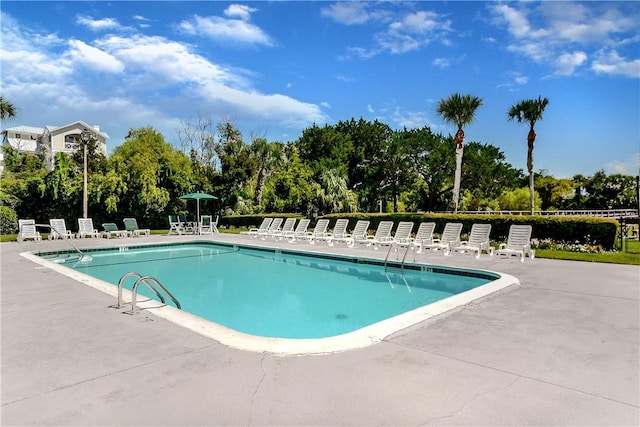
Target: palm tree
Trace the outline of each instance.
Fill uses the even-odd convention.
[[[454,211],[457,212],[460,192],[461,171],[464,146],[463,147],[465,134],[464,135],[463,127],[473,122],[477,108],[481,106],[483,102],[481,98],[469,95],[463,95],[456,93],[449,97],[440,100],[437,109],[437,113],[442,116],[445,121],[456,125],[458,129],[455,136],[456,152],[456,167],[454,179],[453,199]]]
[[[265,138],[254,138],[251,145],[252,155],[257,162],[258,174],[255,192],[255,196],[256,204],[260,205],[262,201],[263,190],[266,179],[268,176],[284,159],[283,149],[281,144],[275,143],[268,143]]]
[[[531,207],[531,214],[534,215],[534,192],[533,153],[534,143],[536,136],[534,129],[535,123],[543,118],[543,112],[549,102],[548,98],[541,98],[539,95],[538,99],[529,99],[521,101],[509,109],[508,114],[508,120],[516,120],[520,123],[525,122],[529,124],[530,128],[527,139],[528,143],[527,165],[529,176],[529,180]]]
[[[0,120],[10,120],[14,118],[17,114],[17,107],[10,101],[5,99],[4,97],[0,96]]]

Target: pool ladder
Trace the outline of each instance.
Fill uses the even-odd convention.
[[[165,304],[165,299],[160,290],[171,299],[178,309],[182,309],[179,302],[157,279],[152,276],[144,276],[134,271],[123,274],[118,283],[118,294],[117,305],[113,308],[123,308],[122,299],[122,291],[125,280],[129,277],[136,277],[137,279],[132,288],[132,294],[131,311],[127,314],[135,314],[137,307],[137,290],[139,285],[143,284],[158,297],[163,304]]]
[[[412,243],[406,245],[405,253],[404,253],[400,267],[402,271],[404,268],[405,263],[407,254],[410,248],[413,248],[415,251],[415,245]],[[393,243],[389,245],[389,247],[388,252],[387,252],[384,263],[384,268],[386,272],[387,269],[388,259],[391,252],[391,249],[395,247],[397,252],[399,246],[395,243]],[[415,254],[414,256],[414,263],[415,261]]]

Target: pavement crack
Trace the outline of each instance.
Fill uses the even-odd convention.
[[[249,425],[253,425],[254,405],[258,394],[263,383],[266,378],[267,374],[264,367],[264,363],[268,355],[269,354],[265,351],[262,352],[262,357],[260,361],[260,367],[262,375],[261,376],[252,395],[250,407],[250,415],[251,419],[250,420]]]
[[[443,420],[449,419],[460,413],[466,409],[468,405],[481,398],[487,395],[495,393],[499,391],[507,389],[514,385],[522,377],[518,376],[506,384],[495,387],[491,389],[486,390],[479,392],[474,395],[469,399],[462,404],[458,409],[454,410],[448,414],[442,416],[429,419],[426,423],[420,425],[420,427],[424,426],[433,425],[441,425]]]

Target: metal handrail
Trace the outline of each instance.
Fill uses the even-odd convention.
[[[136,272],[132,271],[124,274],[119,280],[118,285],[118,297],[116,306],[113,307],[118,309],[123,307],[122,302],[122,291],[125,279],[133,276],[139,279],[143,277],[142,275]],[[162,303],[166,303],[164,297],[151,285],[144,280],[144,283],[150,291],[151,291],[159,298]]]
[[[69,238],[68,238],[61,239],[65,241],[74,249],[80,254],[80,261],[82,261],[88,255],[86,255],[77,247],[73,244],[71,242]],[[54,231],[57,233],[62,235],[59,230],[56,229],[49,224],[35,224],[36,227],[45,227],[49,229],[50,231]]]
[[[181,306],[179,302],[159,281],[155,278],[151,276],[142,276],[137,280],[132,289],[132,308],[130,314],[135,314],[137,306],[136,304],[137,300],[137,288],[140,283],[144,283],[148,285],[147,281],[151,281],[161,289],[174,303],[178,309],[181,309]]]

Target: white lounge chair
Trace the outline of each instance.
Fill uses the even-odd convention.
[[[79,228],[78,230],[77,237],[80,238],[90,237],[97,238],[101,237],[101,233],[99,233],[97,229],[94,228],[93,223],[91,218],[78,218],[78,224]]]
[[[296,229],[289,233],[284,233],[284,238],[287,238],[290,243],[292,243],[298,240],[307,238],[309,231],[308,233],[307,229],[310,223],[310,219],[304,218],[297,223]]]
[[[150,236],[150,229],[139,229],[136,218],[125,218],[123,221],[126,230],[130,236],[135,237],[139,237],[142,235],[146,236]]]
[[[414,248],[416,249],[416,253],[420,253],[423,247],[427,245],[433,244],[434,240],[433,234],[436,226],[435,222],[422,222],[419,227],[413,240]]]
[[[260,236],[262,240],[266,240],[268,237],[272,237],[276,235],[276,234],[280,232],[280,228],[283,222],[283,218],[274,218],[270,225],[269,226],[266,230],[260,231],[258,232],[258,236]]]
[[[477,260],[484,249],[492,257],[494,253],[494,249],[490,245],[490,238],[491,224],[473,224],[471,230],[468,240],[460,242],[460,244],[451,248],[452,252],[466,253],[464,252],[474,253]]]
[[[327,245],[332,246],[336,243],[340,243],[342,242],[347,243],[351,238],[351,234],[347,232],[347,230],[349,223],[349,219],[337,219],[332,231],[331,235],[327,238]]]
[[[356,239],[355,242],[356,244],[360,243],[364,243],[368,246],[373,245],[374,250],[378,250],[378,245],[389,244],[393,243],[393,238],[391,235],[391,231],[393,227],[393,221],[381,221],[378,225],[377,229],[373,236],[365,235],[365,238],[361,240]]]
[[[530,241],[532,233],[532,225],[524,225],[512,224],[510,227],[507,242],[500,244],[499,248],[495,251],[495,255],[507,255],[505,256],[515,255],[520,256],[522,263],[524,259],[527,253],[532,260],[535,256],[535,250],[532,249]]]
[[[413,221],[401,221],[398,225],[394,234],[393,239],[393,243],[400,245],[406,245],[413,242],[411,235],[414,225]]]
[[[310,244],[315,244],[316,240],[322,241],[326,241],[331,238],[331,234],[327,231],[329,223],[329,219],[319,219],[316,224],[312,232],[307,233],[306,239],[308,239]]]
[[[347,243],[348,247],[353,247],[359,242],[367,242],[368,229],[370,222],[363,220],[359,220],[351,233],[351,237]]]
[[[461,223],[447,223],[440,238],[438,239],[433,239],[433,243],[424,245],[421,247],[434,250],[444,250],[444,255],[448,255],[452,247],[460,245],[460,235],[462,230],[463,224]]]
[[[291,233],[295,230],[295,226],[297,219],[295,218],[287,218],[284,223],[281,229],[275,230],[271,236],[275,239],[281,240],[287,237],[286,235]]]
[[[273,220],[274,219],[270,217],[267,217],[263,218],[262,222],[258,228],[250,228],[248,231],[239,233],[242,234],[247,235],[254,238],[258,236],[258,234],[262,232],[266,232],[268,229]]]
[[[36,227],[35,220],[31,219],[26,219],[24,220],[19,220],[19,230],[17,240],[20,243],[28,239],[35,241],[41,241],[41,234],[37,231]]]
[[[50,240],[59,239],[65,239],[74,238],[74,236],[70,230],[67,230],[65,220],[63,219],[50,219],[49,222],[51,229],[48,238]]]
[[[103,223],[102,225],[103,229],[102,236],[106,238],[116,237],[119,238],[124,238],[129,236],[129,232],[126,230],[120,230],[115,223]]]
[[[414,223],[410,221],[401,221],[398,225],[395,232],[392,240],[389,244],[393,247],[396,254],[396,260],[398,257],[398,248],[402,247],[406,248],[410,246],[413,248],[414,244],[414,239],[410,236],[413,229]]]

